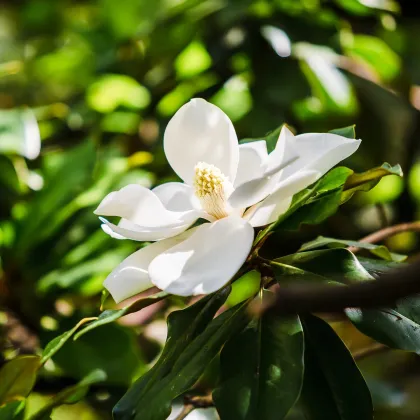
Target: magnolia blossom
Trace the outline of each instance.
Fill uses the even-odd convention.
[[[105,280],[104,285],[118,302],[154,286],[173,294],[184,296],[212,293],[226,284],[236,273],[249,255],[254,237],[254,228],[272,223],[289,208],[293,195],[313,183],[336,164],[356,151],[361,141],[332,134],[304,134],[295,136],[284,125],[274,150],[269,154],[264,140],[239,145],[233,125],[228,116],[217,107],[201,99],[193,99],[179,109],[167,126],[164,136],[164,149],[168,162],[183,182],[170,182],[150,190],[136,184],[129,185],[106,196],[95,211],[97,215],[121,217],[118,226],[102,218],[104,231],[115,238],[155,242],[137,251],[123,261]],[[201,218],[207,222],[191,227]]]

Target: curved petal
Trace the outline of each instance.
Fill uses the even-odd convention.
[[[217,166],[232,184],[235,179],[239,158],[238,140],[232,123],[227,115],[216,106],[198,98],[190,101],[179,109],[167,125],[164,136],[164,148],[167,159],[175,172],[188,184],[192,185],[195,165],[199,162],[203,162]]]
[[[295,146],[298,151],[300,156],[298,160],[285,168],[281,178],[283,179],[300,170],[305,169],[317,170],[322,176],[334,166],[341,161],[353,154],[359,147],[361,140],[350,139],[331,133],[309,133],[299,135],[294,138]]]
[[[148,245],[135,252],[128,257],[108,275],[103,284],[105,288],[109,291],[116,303],[118,303],[147,289],[153,287],[148,274],[148,267],[150,263],[156,256],[186,239],[193,234],[194,228],[173,238],[167,239]]]
[[[292,201],[293,195],[302,190],[317,180],[321,175],[315,171],[301,171],[278,184],[274,193],[273,193],[260,203],[250,209],[245,213],[244,218],[248,220],[251,225],[255,227],[263,226],[274,222],[283,214],[287,211]]]
[[[183,232],[187,229],[198,219],[199,215],[197,215],[196,219],[186,224],[185,222],[181,222],[177,225],[173,225],[164,227],[151,228],[132,223],[132,222],[126,219],[121,219],[118,225],[116,225],[103,218],[100,218],[103,223],[102,228],[104,232],[117,239],[130,239],[138,241],[157,241],[165,238],[169,238],[177,235]]]
[[[193,187],[183,183],[173,182],[168,183],[164,183],[156,187],[151,191],[158,197],[162,203],[168,210],[173,211],[187,211],[193,208],[200,209],[201,207],[198,198],[194,195],[194,191]]]
[[[253,179],[261,177],[264,173],[264,169],[263,165],[268,157],[267,146],[265,140],[257,141],[239,145],[239,162],[235,182],[235,186],[240,185]]]
[[[254,230],[248,222],[236,216],[231,216],[212,223],[207,223],[198,227],[194,234],[183,242],[157,256],[151,263],[149,267],[149,275],[153,284],[163,290],[176,295],[187,296],[212,293],[226,284],[235,274],[245,261],[251,249],[254,236]]]
[[[129,229],[138,232],[150,233],[151,232],[158,232],[159,239],[168,236],[162,236],[166,230],[171,231],[171,228],[177,228],[181,226],[189,226],[193,223],[200,217],[201,211],[191,208],[185,211],[172,211],[167,209],[155,193],[146,188],[136,184],[131,184],[118,191],[110,193],[104,198],[94,213],[100,215],[122,217],[125,221],[130,223]],[[148,236],[139,240],[155,240]],[[178,189],[172,186],[173,191]],[[114,232],[119,233],[113,228]],[[124,233],[123,236],[127,237]]]
[[[300,158],[294,145],[294,134],[284,125],[281,130],[280,135],[275,148],[268,156],[263,163],[260,174],[252,179],[237,186],[236,189],[229,198],[229,204],[234,208],[247,208],[259,202],[264,199],[273,192],[279,179],[280,179],[284,169]]]
[[[278,182],[280,174],[275,174],[271,176],[264,176],[247,182],[237,187],[228,199],[229,204],[232,208],[239,209],[244,209],[257,203],[267,197],[273,190],[276,186]]]
[[[296,148],[293,133],[288,129],[286,125],[283,125],[275,148],[269,155],[266,162],[265,174],[270,175],[275,173],[286,167],[295,161],[299,158],[299,154]]]

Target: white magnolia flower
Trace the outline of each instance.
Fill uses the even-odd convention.
[[[127,238],[140,241],[158,241],[139,250],[127,258],[109,275],[104,284],[116,301],[121,301],[154,285],[170,293],[183,296],[213,293],[227,283],[236,273],[249,255],[254,237],[254,228],[272,223],[287,210],[294,195],[318,179],[336,164],[356,151],[361,141],[330,134],[306,134],[294,136],[285,126],[281,132],[275,149],[269,155],[264,140],[240,145],[230,119],[217,107],[201,99],[193,99],[178,110],[167,126],[164,136],[164,150],[169,163],[184,183],[174,182],[164,184],[150,190],[134,183],[106,196],[95,211],[97,215],[122,217],[118,226],[102,218],[104,231],[117,239]],[[209,222],[189,229],[201,217]]]

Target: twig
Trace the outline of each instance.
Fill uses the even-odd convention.
[[[375,206],[377,211],[380,222],[380,226],[381,228],[385,228],[389,226],[389,224],[388,217],[387,217],[385,205],[382,203],[377,203]]]
[[[371,346],[364,348],[361,349],[352,353],[353,358],[356,360],[360,360],[372,355],[388,350],[390,350],[390,348],[380,343],[373,343]]]
[[[193,405],[194,408],[204,408],[213,407],[214,405],[211,394],[207,395],[186,395],[184,398],[184,404],[189,405]]]
[[[184,407],[182,411],[175,420],[183,420],[190,412],[196,408],[204,408],[213,407],[214,405],[211,395],[185,395],[184,398]]]
[[[410,223],[405,223],[392,226],[382,229],[367,236],[359,240],[359,242],[370,243],[374,244],[383,241],[383,240],[402,232],[412,231],[416,232],[420,232],[420,222],[414,222]],[[357,247],[350,247],[348,249],[353,253],[357,252],[361,249]]]
[[[399,299],[420,292],[420,261],[395,269],[382,275],[376,280],[355,283],[345,286],[294,284],[280,287],[274,290],[273,296],[266,297],[261,304],[256,302],[249,308],[253,315],[259,316],[268,311],[282,316],[305,313],[318,312],[330,313],[341,312],[346,308],[358,307],[365,308],[376,308],[390,305]]]

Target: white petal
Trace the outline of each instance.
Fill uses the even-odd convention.
[[[208,408],[199,408],[195,409],[185,417],[185,420],[218,420],[219,418],[217,411],[214,407],[210,407]]]
[[[248,181],[238,185],[233,193],[229,198],[229,204],[234,208],[247,208],[259,202],[267,197],[275,189],[276,185],[285,169],[299,158],[299,156],[294,145],[294,134],[284,125],[282,128],[276,147],[268,156],[263,164],[262,170],[259,175]]]
[[[329,133],[311,133],[298,135],[294,138],[296,150],[298,150],[300,156],[298,160],[287,167],[282,175],[282,180],[299,170],[306,169],[310,169],[318,171],[322,176],[335,165],[355,152],[358,148],[361,142],[360,140],[350,139],[337,135]]]
[[[172,238],[163,240],[149,245],[135,252],[128,257],[118,266],[111,272],[104,282],[104,286],[110,293],[116,302],[118,303],[143,291],[153,287],[148,274],[148,267],[151,261],[159,254],[183,241],[193,233],[194,229]]]
[[[267,159],[266,164],[265,174],[268,175],[273,174],[286,167],[299,158],[299,154],[297,149],[296,149],[294,137],[293,133],[288,129],[286,125],[283,125],[275,148],[269,155]]]
[[[148,189],[137,184],[130,184],[119,190],[111,193],[106,196],[94,212],[95,214],[105,216],[116,216],[121,217],[141,225],[151,227],[167,226],[173,224],[177,224],[181,221],[186,221],[195,217],[195,210],[191,207],[186,211],[171,211],[166,208],[155,193]]]
[[[151,190],[160,200],[165,207],[169,210],[174,211],[187,211],[194,207],[198,209],[201,207],[198,198],[194,195],[194,191],[193,187],[183,183],[173,182],[165,183],[158,186]]]
[[[212,293],[226,284],[240,268],[245,261],[251,249],[254,236],[254,231],[250,224],[237,216],[231,216],[212,223],[201,224],[191,237],[156,257],[149,266],[149,276],[154,285],[170,293],[183,296],[195,295]]]
[[[264,176],[247,182],[237,187],[228,199],[229,204],[232,208],[239,209],[244,209],[251,206],[267,197],[273,190],[276,186],[278,182],[280,174],[275,174],[271,176]]]
[[[266,225],[272,223],[277,220],[279,216],[285,213],[288,209],[291,203],[293,195],[302,190],[317,180],[321,175],[315,171],[301,171],[283,181],[276,186],[276,191],[260,203],[248,210],[244,216],[252,226],[257,227]]]
[[[239,159],[239,151],[237,137],[232,123],[227,115],[217,107],[202,99],[193,99],[180,108],[169,122],[164,135],[164,147],[166,156],[174,171],[188,184],[192,184],[194,175],[194,167],[199,161],[214,165],[220,169],[225,176],[229,177],[229,182],[234,183]]]
[[[261,177],[265,171],[263,166],[268,156],[266,143],[264,139],[260,141],[257,141],[239,145],[239,161],[238,170],[236,175],[235,186],[240,185],[253,179]]]
[[[196,221],[194,220],[186,224],[185,222],[179,222],[181,224],[154,228],[147,227],[132,223],[132,222],[126,219],[121,219],[118,225],[116,225],[103,218],[99,218],[105,224],[106,228],[102,225],[104,232],[117,239],[130,239],[138,241],[155,241],[175,236],[183,232],[191,226]]]

